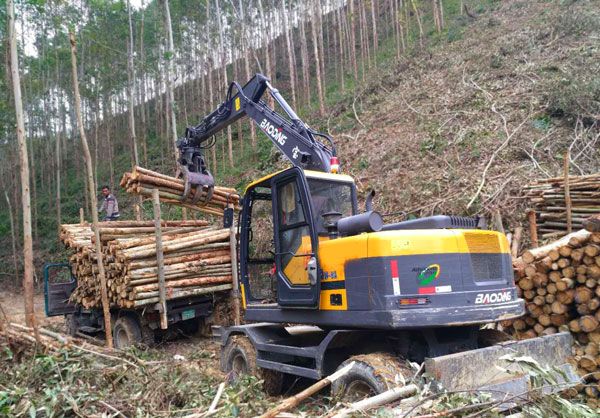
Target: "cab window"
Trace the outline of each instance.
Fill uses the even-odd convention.
[[[313,206],[313,214],[316,227],[317,233],[321,234],[326,233],[323,223],[323,214],[330,212],[337,212],[341,213],[342,217],[353,216],[353,208],[352,183],[347,183],[337,182],[320,179],[307,178]]]

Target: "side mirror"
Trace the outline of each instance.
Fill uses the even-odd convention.
[[[307,264],[307,269],[309,281],[311,285],[315,285],[317,282],[317,261],[315,257],[311,257]]]

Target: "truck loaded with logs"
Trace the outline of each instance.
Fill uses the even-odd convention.
[[[214,316],[216,303],[227,303],[227,295],[232,287],[230,229],[212,227],[203,221],[161,221],[162,263],[166,309],[164,313],[160,301],[157,247],[154,221],[118,221],[99,223],[99,230],[106,276],[114,344],[118,349],[137,343],[151,344],[158,335],[170,331],[196,332],[202,323],[208,326]],[[48,264],[44,266],[46,312],[47,316],[66,315],[67,332],[72,335],[93,335],[104,331],[104,321],[92,228],[87,224],[61,225],[60,238],[64,245],[73,251],[68,264]],[[163,317],[165,326],[160,327]]]

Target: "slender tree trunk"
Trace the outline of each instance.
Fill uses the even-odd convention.
[[[98,180],[98,166],[99,162],[98,153],[99,135],[100,121],[100,107],[99,88],[96,93],[95,119],[94,143],[95,148],[94,153],[96,157],[94,160],[94,178]]]
[[[377,20],[379,17],[379,10],[377,6],[378,0],[371,0],[370,6],[372,21],[372,28],[373,48],[373,52],[374,52],[373,56],[375,67],[377,64],[378,40],[377,24]]]
[[[257,0],[258,7],[260,15],[260,20],[262,29],[261,31],[263,39],[262,43],[264,47],[265,52],[266,72],[266,76],[272,79],[273,75],[272,70],[270,57],[269,46],[270,41],[268,37],[268,31],[266,21],[262,4],[262,0]],[[271,108],[275,107],[274,106],[274,99],[269,94],[268,99],[268,103]]]
[[[7,191],[4,188],[4,193],[8,208],[9,214],[10,223],[11,231],[11,240],[13,256],[13,263],[15,274],[15,283],[19,285],[19,273],[18,264],[16,243],[15,230],[15,226],[11,204]]]
[[[129,116],[128,120],[129,124],[129,133],[133,154],[134,165],[139,166],[139,158],[135,128],[135,116],[134,112],[135,106],[135,71],[133,61],[134,45],[132,20],[130,0],[127,0],[129,31],[127,70],[128,80],[129,106]],[[141,220],[141,212],[142,196],[139,195],[134,206],[135,215],[137,220]]]
[[[221,54],[221,64],[223,75],[223,85],[226,89],[227,85],[227,68],[226,53],[223,36],[223,30],[219,4],[219,0],[215,0],[216,13],[218,25],[219,33],[220,44]],[[232,136],[231,127],[227,125],[227,139],[229,162],[229,167],[233,170],[233,153]]]
[[[303,86],[305,93],[305,98],[307,106],[310,107],[311,103],[310,84],[310,75],[308,65],[308,53],[306,36],[305,31],[304,23],[305,19],[301,16],[299,24],[300,28],[301,48],[301,53],[303,76]]]
[[[31,181],[33,193],[33,224],[32,222],[33,230],[33,234],[36,250],[39,242],[38,227],[38,206],[37,179],[37,163],[33,138],[33,134],[29,138],[29,148],[31,151],[31,160],[30,164],[31,168]],[[35,276],[35,269],[34,274]]]
[[[237,127],[238,139],[240,147],[240,155],[243,155],[244,148],[243,144],[242,127],[242,123],[241,119],[237,121]],[[239,80],[240,75],[239,72],[239,66],[240,64],[234,54],[235,54],[235,48],[233,48],[232,51],[233,58],[234,74],[234,80]]]
[[[141,17],[140,40],[140,49],[141,69],[140,73],[141,77],[141,85],[140,89],[141,97],[141,128],[142,138],[141,138],[144,163],[146,167],[148,166],[147,145],[147,128],[146,107],[147,109],[146,100],[146,74],[145,63],[144,40],[144,19],[145,15],[144,0],[141,0]]]
[[[213,90],[212,69],[210,65],[208,68],[208,74],[209,96],[209,104],[211,113],[214,108],[213,95]],[[216,148],[216,144],[211,148],[212,154],[213,174],[217,175],[216,174],[217,172],[217,163]]]
[[[420,46],[423,47],[423,38],[424,32],[423,34],[423,29],[420,17],[420,14],[416,4],[415,0],[410,0],[412,6],[415,13],[415,19],[416,19],[419,30],[419,36]]]
[[[353,67],[354,85],[353,87],[356,88],[358,81],[358,71],[356,55],[356,41],[355,18],[356,18],[354,8],[354,0],[349,0],[350,12],[350,53]]]
[[[245,20],[245,14],[243,5],[242,0],[239,0],[240,15],[242,23],[243,42],[244,54],[244,58],[245,76],[246,80],[250,80],[250,57],[249,59],[250,51],[249,52],[250,46],[248,42],[247,26]],[[256,155],[256,138],[255,127],[254,123],[250,120],[251,141],[251,145],[253,150],[253,154]]]
[[[291,46],[291,55],[292,63],[294,70],[294,84],[296,87],[297,96],[298,96],[298,92],[297,92],[299,84],[298,71],[297,73],[298,66],[295,49],[294,36],[294,30],[293,23],[289,29],[289,34]],[[291,0],[288,4],[288,16],[294,16],[291,4]],[[299,102],[299,98],[297,97],[297,104]]]
[[[289,31],[290,31],[287,13],[285,5],[285,0],[281,0],[281,8],[283,19],[283,30],[285,34],[285,38],[288,57],[288,64],[290,79],[290,83],[292,99],[292,104],[294,109],[297,109],[296,99],[295,76],[295,69],[293,63],[292,50]]]
[[[439,1],[439,5],[440,21],[441,29],[444,29],[444,12],[443,1],[441,0],[437,0]]]
[[[17,238],[15,234],[15,224],[12,205],[9,197],[6,185],[4,181],[5,175],[3,168],[4,166],[4,162],[0,162],[0,184],[4,192],[4,196],[7,203],[7,208],[9,213],[9,217],[11,232],[11,239],[13,258],[13,266],[15,274],[15,284],[19,285],[19,271],[17,253]]]
[[[313,0],[313,17],[311,25],[312,36],[314,56],[316,72],[317,83],[317,87],[319,106],[319,111],[320,117],[324,117],[325,111],[322,88],[321,70],[318,47],[317,27],[317,23],[319,20],[316,14],[317,12],[316,4],[315,0]]]
[[[344,33],[342,20],[341,15],[342,17],[342,10],[343,6],[339,6],[336,12],[337,16],[337,21],[339,26],[338,29],[339,44],[340,72],[340,80],[342,93],[346,92],[345,91],[345,64],[344,55],[345,57],[344,50],[345,52],[344,45]]]
[[[402,0],[404,4],[405,27],[405,36],[407,47],[408,47],[411,38],[410,35],[411,26],[410,21],[409,6],[408,4],[410,0]]]
[[[400,40],[400,44],[397,48],[397,52],[398,58],[400,55],[400,47],[403,54],[407,53],[406,52],[406,46],[404,32],[404,28],[405,24],[403,15],[404,1],[400,0],[400,2],[397,6],[397,15],[398,31]]]
[[[321,0],[316,0],[317,26],[318,32],[317,30],[319,44],[319,48],[321,71],[322,87],[322,91],[323,99],[326,100],[326,70],[324,54],[324,48],[323,25],[323,18],[322,20],[323,11],[322,7]]]
[[[335,74],[335,82],[336,84],[340,83],[340,78],[338,70],[338,61],[336,58],[336,54],[338,50],[338,35],[339,31],[338,28],[337,13],[335,9],[335,3],[332,12],[332,27],[331,27],[333,38],[333,51],[328,51],[328,55],[331,62],[332,60]]]
[[[165,23],[167,31],[168,47],[169,58],[168,63],[167,77],[169,106],[170,110],[171,132],[174,156],[178,159],[179,155],[176,144],[177,140],[177,131],[175,109],[176,104],[174,98],[174,82],[173,78],[174,70],[174,56],[175,52],[174,49],[172,29],[169,5],[169,0],[163,0],[165,15]]]
[[[441,32],[441,26],[440,13],[438,7],[438,0],[432,0],[432,12],[434,19],[434,23],[435,23],[438,34],[442,33]]]
[[[56,137],[56,147],[55,151],[56,157],[56,205],[57,227],[57,234],[58,244],[60,245],[60,237],[61,214],[61,157],[60,153],[61,145],[61,132],[62,106],[57,93],[56,98],[57,115],[58,119]],[[56,45],[55,46],[55,53],[56,83],[57,87],[60,86],[60,76],[58,56]],[[58,39],[58,30],[56,34],[56,39]]]
[[[106,278],[103,260],[103,256],[98,226],[98,209],[93,174],[91,157],[83,124],[79,94],[77,71],[75,37],[71,31],[70,36],[72,59],[72,69],[76,109],[79,129],[87,167],[88,180],[90,193],[92,202],[92,214],[93,226],[95,237],[95,252],[99,274],[101,289],[101,297],[103,309],[105,331],[107,344],[109,348],[113,347],[112,331],[106,282]]]
[[[19,152],[22,198],[24,250],[24,278],[23,283],[24,291],[25,319],[28,326],[35,326],[33,277],[34,273],[33,266],[33,249],[31,223],[31,207],[29,183],[30,183],[27,144],[25,133],[23,106],[21,98],[21,93],[16,40],[14,6],[13,0],[7,0],[8,40],[9,38],[11,70],[11,77],[17,124],[17,138],[19,146]]]
[[[365,61],[367,61],[366,51],[365,44],[366,44],[364,34],[363,20],[363,16],[361,2],[359,2],[358,6],[358,27],[359,33],[360,55],[361,59],[360,60],[362,79],[363,83],[365,80]]]

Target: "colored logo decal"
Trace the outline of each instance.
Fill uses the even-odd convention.
[[[439,264],[432,264],[421,271],[419,275],[417,280],[419,281],[420,286],[424,286],[430,284],[433,280],[438,278],[441,270]]]

